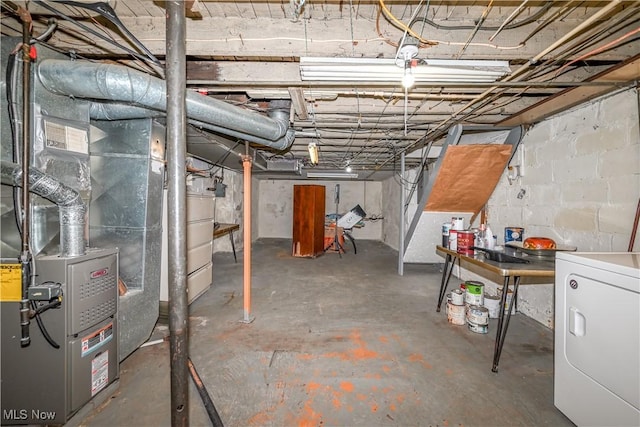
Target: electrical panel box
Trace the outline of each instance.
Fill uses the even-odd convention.
[[[30,331],[31,344],[21,348],[20,341],[19,301],[3,301],[0,308],[2,357],[1,406],[2,415],[1,424],[64,424],[75,413],[91,400],[95,398],[119,377],[118,332],[117,318],[118,304],[118,249],[101,250],[89,249],[86,254],[78,257],[42,256],[34,260],[37,286],[44,287],[58,283],[62,291],[62,301],[59,307],[49,309],[41,313],[39,322],[35,318],[31,320]],[[44,329],[39,328],[38,323],[42,324]],[[43,331],[49,336],[47,340]]]

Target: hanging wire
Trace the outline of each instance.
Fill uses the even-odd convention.
[[[547,1],[537,12],[526,18],[503,27],[503,30],[509,30],[514,29],[533,23],[543,16],[553,5],[554,1]],[[421,22],[439,30],[471,30],[475,29],[476,25],[445,25],[439,24],[432,20],[427,19],[425,14],[425,18],[417,18],[409,24],[412,28],[415,23]],[[483,26],[480,31],[496,31],[501,27],[497,26]]]
[[[353,5],[352,0],[349,0],[349,10],[350,24],[351,42],[352,52],[352,56],[355,56],[355,40],[354,35],[353,14]]]
[[[473,39],[482,25],[485,21],[489,13],[493,6],[493,0],[491,0],[483,12],[475,27],[458,54],[457,53],[456,59],[459,59],[469,45],[469,44]]]

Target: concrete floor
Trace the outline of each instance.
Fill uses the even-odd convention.
[[[481,335],[448,323],[445,312],[435,313],[440,277],[439,265],[406,265],[404,277],[397,275],[397,253],[378,241],[359,241],[357,255],[351,250],[341,258],[333,252],[314,259],[292,258],[289,240],[269,239],[257,241],[253,249],[252,312],[255,322],[243,324],[242,260],[235,264],[230,253],[214,255],[214,286],[190,306],[190,356],[226,426],[555,426],[574,425],[553,406],[553,332],[520,314],[512,317],[498,373],[491,373],[496,321],[491,319],[489,334]],[[138,349],[122,363],[118,392],[79,423],[88,426],[170,426],[169,343],[163,343]],[[211,425],[200,398],[192,382],[189,407],[191,425]],[[160,325],[154,334],[167,335],[167,327]]]

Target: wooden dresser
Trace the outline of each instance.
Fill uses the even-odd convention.
[[[293,204],[293,234],[292,255],[299,257],[315,257],[324,253],[324,234],[325,212],[325,186],[321,185],[294,185]]]

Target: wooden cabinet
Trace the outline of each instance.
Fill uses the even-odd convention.
[[[293,256],[302,257],[315,257],[322,254],[324,250],[325,197],[325,186],[319,185],[294,185],[293,204],[293,237],[292,252]]]

